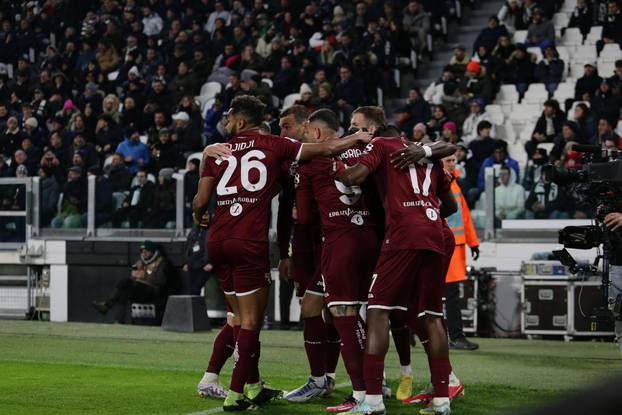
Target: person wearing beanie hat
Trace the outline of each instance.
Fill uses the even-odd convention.
[[[25,126],[30,127],[34,130],[35,129],[37,129],[39,124],[37,119],[35,117],[31,117],[27,119],[26,120],[24,123]]]
[[[471,60],[466,66],[466,73],[472,73],[476,75],[478,75],[480,71],[480,63],[474,60]]]
[[[302,83],[299,90],[299,93],[301,97],[301,99],[304,99],[304,95],[307,94],[312,94],[313,91],[312,90],[310,86],[306,83]]]
[[[413,128],[413,141],[416,142],[425,142],[429,140],[426,134],[427,130],[425,124],[421,123],[417,123]]]
[[[121,280],[116,285],[110,296],[104,301],[93,301],[92,305],[96,310],[102,314],[107,314],[113,306],[119,305],[118,312],[115,317],[115,321],[123,322],[125,317],[126,309],[128,302],[134,302],[149,303],[156,302],[163,295],[167,294],[162,292],[167,281],[167,276],[170,266],[167,260],[160,252],[157,246],[152,241],[146,240],[140,246],[140,257],[132,266],[131,276]]]
[[[442,126],[442,139],[447,142],[454,144],[458,143],[457,129],[457,125],[452,121],[446,121]]]
[[[470,115],[465,120],[462,127],[462,140],[468,144],[478,137],[477,127],[481,121],[487,121],[492,124],[491,137],[495,138],[496,134],[495,127],[489,115],[485,111],[485,100],[481,97],[475,97],[470,100]]]

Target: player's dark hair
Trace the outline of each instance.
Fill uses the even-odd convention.
[[[377,128],[383,128],[386,124],[386,116],[383,108],[376,106],[364,106],[360,107],[353,111],[353,114],[360,114]]]
[[[283,118],[288,116],[293,115],[297,123],[301,124],[306,121],[309,114],[307,108],[301,105],[293,105],[286,109],[281,112],[279,118]]]
[[[400,136],[400,132],[398,128],[394,126],[389,125],[389,126],[379,128],[375,131],[374,136],[377,137],[398,137]]]
[[[309,123],[318,121],[323,123],[329,128],[334,131],[338,131],[340,126],[338,117],[332,110],[324,108],[325,109],[320,109],[312,113],[309,117]]]
[[[256,97],[248,95],[240,95],[233,99],[230,106],[231,110],[231,114],[236,114],[240,115],[252,126],[259,126],[263,120],[266,105],[264,104]]]

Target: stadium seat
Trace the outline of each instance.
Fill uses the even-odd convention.
[[[515,85],[513,84],[506,84],[502,85],[498,94],[495,101],[496,104],[511,104],[519,102],[519,95]]]
[[[581,33],[579,28],[567,28],[562,39],[562,45],[569,46],[583,45],[583,36]]]
[[[222,86],[220,83],[216,82],[206,82],[206,83],[202,85],[199,96],[204,97],[206,101],[210,98],[214,97],[214,96],[222,91]]]
[[[549,154],[553,148],[555,144],[553,143],[544,142],[538,144],[537,148],[541,148],[546,150],[548,155]]]
[[[611,43],[609,44],[605,44],[600,54],[599,59],[610,62],[614,62],[622,57],[622,52],[619,45],[616,43]]]
[[[531,53],[535,55],[536,55],[536,63],[540,62],[543,58],[543,56],[542,51],[540,47],[529,47],[528,49],[527,47],[527,52]]]
[[[563,13],[555,13],[553,17],[553,23],[556,29],[560,29],[565,28],[568,26],[570,20],[568,15],[569,14],[561,12]]]
[[[596,60],[597,56],[596,47],[592,45],[580,45],[575,47],[575,49],[571,56],[573,62],[583,64],[587,61],[592,62]]]
[[[527,104],[536,104],[540,105],[544,103],[548,98],[548,91],[540,89],[538,86],[532,89],[530,85],[523,98],[522,103]],[[540,85],[544,86],[544,84],[531,84],[534,85]]]
[[[201,161],[203,156],[202,152],[196,152],[189,155],[186,160],[186,165],[190,160],[195,159],[199,161],[199,162]]]
[[[283,103],[282,110],[284,110],[292,106],[295,102],[301,98],[300,94],[298,93],[292,93],[294,94],[290,94],[285,97]]]
[[[503,112],[502,107],[499,105],[494,104],[490,104],[485,107],[485,112],[488,113],[493,123],[498,126],[502,125],[504,121],[505,116]]]
[[[203,119],[205,119],[206,114],[213,105],[215,101],[215,98],[211,98],[208,100],[204,101],[201,105],[202,115]]]
[[[271,88],[273,87],[273,81],[269,78],[262,78],[261,82],[267,85]]]
[[[585,44],[590,45],[595,45],[600,39],[601,41],[603,28],[602,26],[592,26],[589,33],[586,38],[585,43]]]
[[[607,78],[613,75],[615,70],[615,61],[601,60],[600,58],[597,62],[598,72],[600,76]]]
[[[512,122],[508,121],[503,124],[497,126],[497,138],[502,139],[509,143],[514,143],[516,140],[516,134],[513,127]]]
[[[559,83],[558,87],[553,96],[553,98],[559,102],[561,107],[564,108],[565,104],[565,100],[568,99],[573,98],[575,93],[574,88],[575,90],[575,84],[570,82],[566,82],[564,83]]]
[[[513,43],[516,44],[521,43],[525,43],[527,35],[527,31],[525,30],[518,30],[514,32],[513,39]]]
[[[561,6],[560,11],[562,12],[571,13],[574,9],[576,5],[576,2],[573,0],[565,0]]]

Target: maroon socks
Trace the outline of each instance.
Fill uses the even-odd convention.
[[[238,393],[243,393],[243,389],[254,366],[256,367],[256,354],[258,353],[259,341],[259,331],[240,329],[237,339],[238,358],[233,369],[230,389]]]
[[[325,375],[326,371],[325,365],[326,347],[326,335],[325,324],[321,316],[314,316],[316,317],[305,318],[303,321],[303,333],[305,349],[309,363],[312,377],[321,377]]]
[[[365,385],[363,373],[363,358],[365,347],[365,330],[359,322],[358,315],[353,316],[333,317],[333,322],[336,329],[340,336],[342,345],[341,352],[346,369],[352,381],[353,390],[360,391],[365,390]]]
[[[341,347],[341,340],[337,331],[333,324],[325,324],[326,330],[326,348],[325,363],[326,373],[335,373],[337,366],[339,358]]]
[[[228,324],[225,324],[214,340],[212,353],[206,372],[217,374],[219,374],[222,368],[228,359],[233,354],[235,347],[234,328]]]
[[[366,395],[382,395],[382,389],[384,365],[384,356],[366,354],[364,356],[364,378],[366,389]]]

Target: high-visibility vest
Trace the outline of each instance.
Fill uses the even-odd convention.
[[[446,219],[454,235],[456,246],[451,260],[449,269],[446,278],[447,283],[466,280],[466,243],[471,247],[479,246],[479,241],[471,219],[471,214],[465,199],[457,182],[454,180],[451,184],[451,190],[458,206],[458,211]],[[458,177],[458,172],[454,170],[454,176]]]

